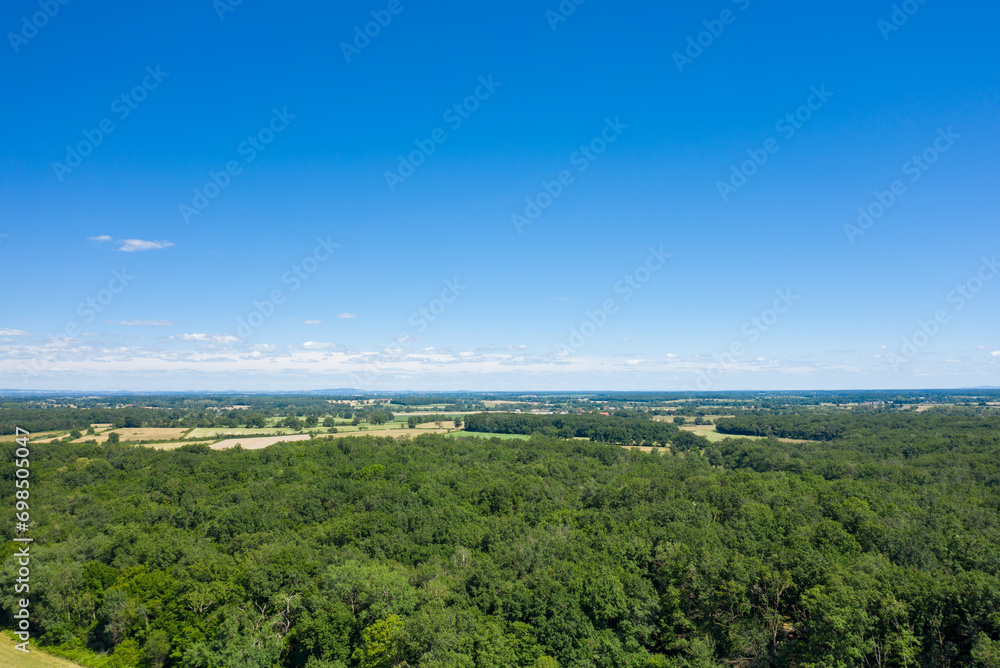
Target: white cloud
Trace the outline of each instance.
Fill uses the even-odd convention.
[[[353,313],[346,313],[346,312],[338,315],[339,318],[352,319],[357,317],[357,314]]]
[[[996,350],[998,351],[992,351],[990,354],[991,357],[1000,357],[1000,350]]]
[[[0,329],[0,336],[30,336],[29,333],[22,330],[16,329]]]
[[[115,242],[120,244],[118,251],[127,252],[143,251],[161,249],[174,246],[174,243],[169,241],[149,241],[137,239],[126,239]]]
[[[337,344],[326,342],[319,342],[307,341],[302,344],[303,349],[316,350],[321,350],[335,348]]]
[[[160,327],[173,326],[174,322],[170,320],[132,320],[128,321],[105,321],[111,324],[117,324],[127,326],[153,326]]]
[[[214,343],[235,343],[241,340],[237,337],[232,335],[208,335],[204,333],[195,333],[191,334],[182,334],[177,337],[172,337],[180,340],[189,341],[209,342]]]
[[[106,235],[90,237],[86,240],[93,242],[101,243],[111,241],[113,237]]]
[[[322,324],[322,320],[306,320],[305,319],[304,324],[309,325],[317,325]]]

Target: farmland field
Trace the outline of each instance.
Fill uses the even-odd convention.
[[[232,448],[238,444],[244,449],[251,450],[262,449],[275,444],[275,443],[310,439],[310,435],[287,435],[281,436],[250,438],[233,438],[220,441],[209,446],[215,450],[222,450]]]
[[[26,654],[14,648],[14,641],[4,632],[0,637],[0,666],[15,668],[80,668],[79,664],[43,653],[33,648]]]
[[[81,443],[88,440],[97,440],[98,444],[106,442],[111,432],[118,433],[122,441],[176,440],[182,438],[188,430],[183,428],[122,428],[99,433],[96,435],[85,435],[75,442]]]
[[[528,440],[531,438],[529,435],[515,434],[489,433],[468,432],[462,431],[458,431],[445,434],[449,437],[466,438],[494,438],[516,440]]]
[[[258,429],[252,428],[233,428],[211,427],[209,428],[196,428],[191,430],[186,437],[194,439],[210,439],[222,436],[267,436],[295,434],[300,432],[294,429],[279,427],[267,427]]]

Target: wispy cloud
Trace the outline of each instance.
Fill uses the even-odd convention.
[[[317,325],[322,324],[322,320],[306,320],[305,319],[304,324],[309,325]]]
[[[170,320],[131,320],[127,321],[104,321],[109,324],[115,324],[127,326],[151,326],[162,327],[173,326],[174,322]]]
[[[149,241],[137,239],[126,239],[115,241],[120,245],[117,250],[123,252],[131,252],[153,250],[161,249],[174,246],[174,243],[169,241]]]
[[[338,315],[339,318],[352,319],[357,317],[357,313],[346,313],[346,312]]]
[[[190,334],[182,334],[176,337],[170,337],[170,338],[179,340],[229,344],[238,342],[241,339],[232,335],[210,335],[203,333],[194,333]]]
[[[991,357],[1000,357],[1000,350],[996,350],[998,351],[993,351],[990,353]]]
[[[16,329],[12,329],[0,328],[0,336],[30,336],[29,333],[22,330]]]
[[[114,242],[118,246],[117,250],[121,252],[132,252],[162,249],[176,245],[172,242],[168,241],[154,241],[138,239],[115,239],[108,235],[94,236],[88,237],[87,241],[98,243]]]

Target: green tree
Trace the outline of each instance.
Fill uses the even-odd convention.
[[[360,647],[354,653],[352,658],[357,661],[360,668],[394,668],[402,657],[403,622],[399,616],[391,615],[387,619],[377,621],[363,630]]]

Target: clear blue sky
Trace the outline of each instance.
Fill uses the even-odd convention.
[[[912,1],[894,15],[893,2],[807,3],[715,0],[678,5],[590,0],[578,6],[557,0],[490,3],[354,0],[339,3],[187,0],[159,3],[11,0],[0,13],[3,96],[0,160],[0,300],[0,388],[89,390],[314,389],[755,389],[923,387],[1000,385],[1000,280],[994,280],[1000,205],[1000,52],[996,38],[1000,7],[991,2]],[[878,214],[858,225],[859,206]]]

